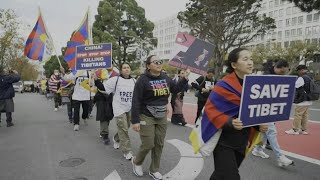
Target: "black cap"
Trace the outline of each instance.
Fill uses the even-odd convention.
[[[296,67],[296,71],[305,70],[307,70],[308,69],[306,65],[299,65]]]

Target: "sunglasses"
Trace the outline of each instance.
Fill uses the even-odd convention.
[[[153,63],[157,65],[159,65],[163,64],[163,61],[162,60],[155,60],[150,63]]]

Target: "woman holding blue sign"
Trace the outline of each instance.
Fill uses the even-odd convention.
[[[217,83],[214,87],[205,106],[204,114],[203,114],[201,122],[209,121],[211,123],[201,123],[205,132],[201,133],[207,136],[214,136],[215,132],[218,132],[218,129],[222,129],[221,135],[213,153],[214,157],[215,169],[210,178],[212,180],[220,180],[224,179],[233,180],[240,180],[240,177],[238,169],[245,157],[248,151],[252,147],[257,130],[261,132],[266,132],[268,128],[267,124],[254,127],[243,128],[242,121],[238,118],[241,98],[243,79],[245,75],[253,73],[253,62],[251,57],[251,53],[249,50],[242,48],[237,48],[230,52],[227,63],[228,68],[226,72],[230,73]]]

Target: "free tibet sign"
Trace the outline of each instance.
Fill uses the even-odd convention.
[[[280,121],[289,120],[290,114],[291,109],[294,97],[295,89],[296,76],[289,76],[267,75],[249,75],[245,76],[243,85],[241,101],[240,112],[240,117],[239,117],[242,122],[244,127],[247,127],[265,123]]]
[[[91,45],[77,46],[76,49],[76,70],[100,69],[105,68],[112,68],[112,44],[94,44],[96,45]]]

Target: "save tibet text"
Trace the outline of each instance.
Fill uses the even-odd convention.
[[[258,84],[254,84],[251,88],[250,95],[251,100],[261,99],[280,98],[284,98],[288,97],[289,88],[289,84],[266,84],[262,86]],[[276,102],[278,103],[273,103],[253,104],[248,106],[250,113],[249,118],[255,117],[284,114],[284,107],[288,105],[287,104],[286,102]]]

